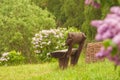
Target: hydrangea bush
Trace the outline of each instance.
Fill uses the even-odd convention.
[[[75,28],[71,28],[68,30],[65,28],[59,28],[57,29],[52,29],[46,30],[42,30],[35,34],[35,35],[32,39],[33,49],[34,47],[34,53],[36,53],[36,55],[41,62],[42,60],[42,62],[50,60],[50,58],[46,56],[48,55],[46,54],[48,54],[53,51],[64,49],[66,49],[65,42],[66,37],[68,32],[75,31],[79,31]]]
[[[9,59],[8,54],[10,53],[6,52],[5,53],[4,52],[0,58],[0,65],[6,64]]]
[[[120,65],[120,50],[119,52],[120,48],[120,7],[116,6],[114,6],[110,8],[110,13],[108,13],[104,20],[94,20],[90,23],[97,28],[97,31],[96,40],[101,41],[103,41],[104,47],[102,47],[100,52],[96,55],[97,57],[102,58],[107,57],[109,60],[114,62],[116,66],[117,65]]]
[[[0,58],[0,65],[15,65],[24,63],[25,58],[24,58],[20,52],[12,51],[8,52],[4,52]]]

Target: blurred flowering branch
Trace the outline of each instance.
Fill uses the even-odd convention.
[[[110,8],[110,13],[108,13],[104,20],[94,20],[91,22],[91,26],[92,25],[97,28],[97,31],[96,40],[100,41],[104,41],[103,42],[104,47],[102,47],[100,52],[96,55],[97,57],[102,58],[107,57],[109,60],[114,62],[116,66],[117,65],[120,65],[120,50],[119,52],[120,48],[120,7],[118,6],[114,6]]]

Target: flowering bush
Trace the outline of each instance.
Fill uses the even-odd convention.
[[[115,6],[110,8],[110,13],[108,14],[107,15],[104,20],[94,20],[90,23],[97,28],[97,31],[96,40],[101,41],[103,41],[104,47],[102,47],[100,52],[96,55],[97,57],[102,58],[107,57],[109,60],[114,61],[115,65],[120,65],[120,50],[119,52],[120,48],[120,7]]]
[[[47,55],[48,53],[56,50],[65,49],[66,48],[65,44],[65,40],[68,32],[71,31],[79,31],[75,28],[71,28],[68,30],[65,28],[59,28],[57,29],[43,30],[36,34],[35,35],[32,39],[32,43],[33,45],[34,51],[40,60],[43,61],[49,60],[51,59],[47,57]]]
[[[5,64],[9,59],[8,54],[10,53],[6,52],[5,53],[4,52],[0,58],[0,65]]]
[[[0,58],[0,65],[14,65],[23,63],[24,59],[25,59],[21,54],[20,52],[12,51],[8,52],[3,53],[1,57]]]

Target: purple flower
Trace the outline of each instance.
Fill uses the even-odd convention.
[[[93,0],[85,0],[85,4],[87,5],[91,5],[96,8],[100,8],[100,4],[96,2]]]
[[[115,17],[115,20],[119,20],[120,22],[120,19],[118,15],[114,13],[109,13],[108,15],[107,13],[106,19],[112,19],[110,18],[114,19]]]
[[[110,26],[116,26],[119,21],[115,19],[115,16],[114,18],[108,17],[106,18],[105,18],[104,22]]]
[[[119,45],[120,45],[120,34],[117,35],[113,38],[113,42]]]
[[[92,26],[97,27],[99,27],[102,23],[103,25],[103,21],[101,20],[93,20],[91,23]]]
[[[100,4],[96,2],[92,2],[92,4],[90,4],[96,8],[100,8]]]
[[[102,39],[102,35],[98,34],[97,34],[95,38],[96,40],[101,41]]]
[[[107,58],[111,61],[112,61],[116,64],[114,65],[120,65],[120,55],[118,54],[114,56],[109,55]]]
[[[106,31],[103,35],[102,37],[103,41],[105,39],[107,39],[112,37],[112,35],[110,31]]]
[[[94,1],[92,0],[85,0],[85,4],[88,5],[92,3]]]
[[[112,49],[111,45],[110,48],[109,46],[106,50],[103,46],[100,51],[100,53],[99,51],[96,55],[96,57],[101,58],[103,58],[109,56],[112,50]]]
[[[108,25],[107,24],[103,24],[99,26],[97,30],[98,33],[101,34],[102,34],[108,30]]]
[[[111,6],[110,12],[112,13],[116,13],[114,14],[120,15],[120,7],[116,6],[112,7]]]
[[[101,41],[99,40],[103,41],[107,39],[111,39],[113,41],[111,42],[117,45],[118,52],[120,48],[120,7],[115,6],[110,9],[110,13],[108,14],[107,15],[104,20],[93,20],[91,23],[91,25],[96,27],[97,29],[97,34],[95,38],[97,39],[95,40]],[[111,44],[110,43],[108,47],[107,45],[107,48],[102,47],[100,51],[101,52],[99,52],[95,55],[99,58],[103,58],[105,57],[109,59],[109,60],[114,62],[116,66],[117,65],[120,65],[120,51],[119,53],[117,52],[113,54],[115,55],[112,55],[113,52],[111,51],[115,50],[116,47]],[[95,2],[91,4],[93,5],[94,7]]]

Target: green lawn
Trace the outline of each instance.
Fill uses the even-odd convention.
[[[57,62],[46,63],[42,64],[31,64],[15,66],[8,66],[10,67],[4,66],[0,67],[0,80],[120,80],[120,70],[119,66],[115,72],[114,67],[112,63],[108,61],[102,62],[97,63],[87,64],[84,62],[84,58],[80,58],[78,65],[77,65],[74,67],[69,67],[68,69],[64,70],[59,69],[58,64]]]

